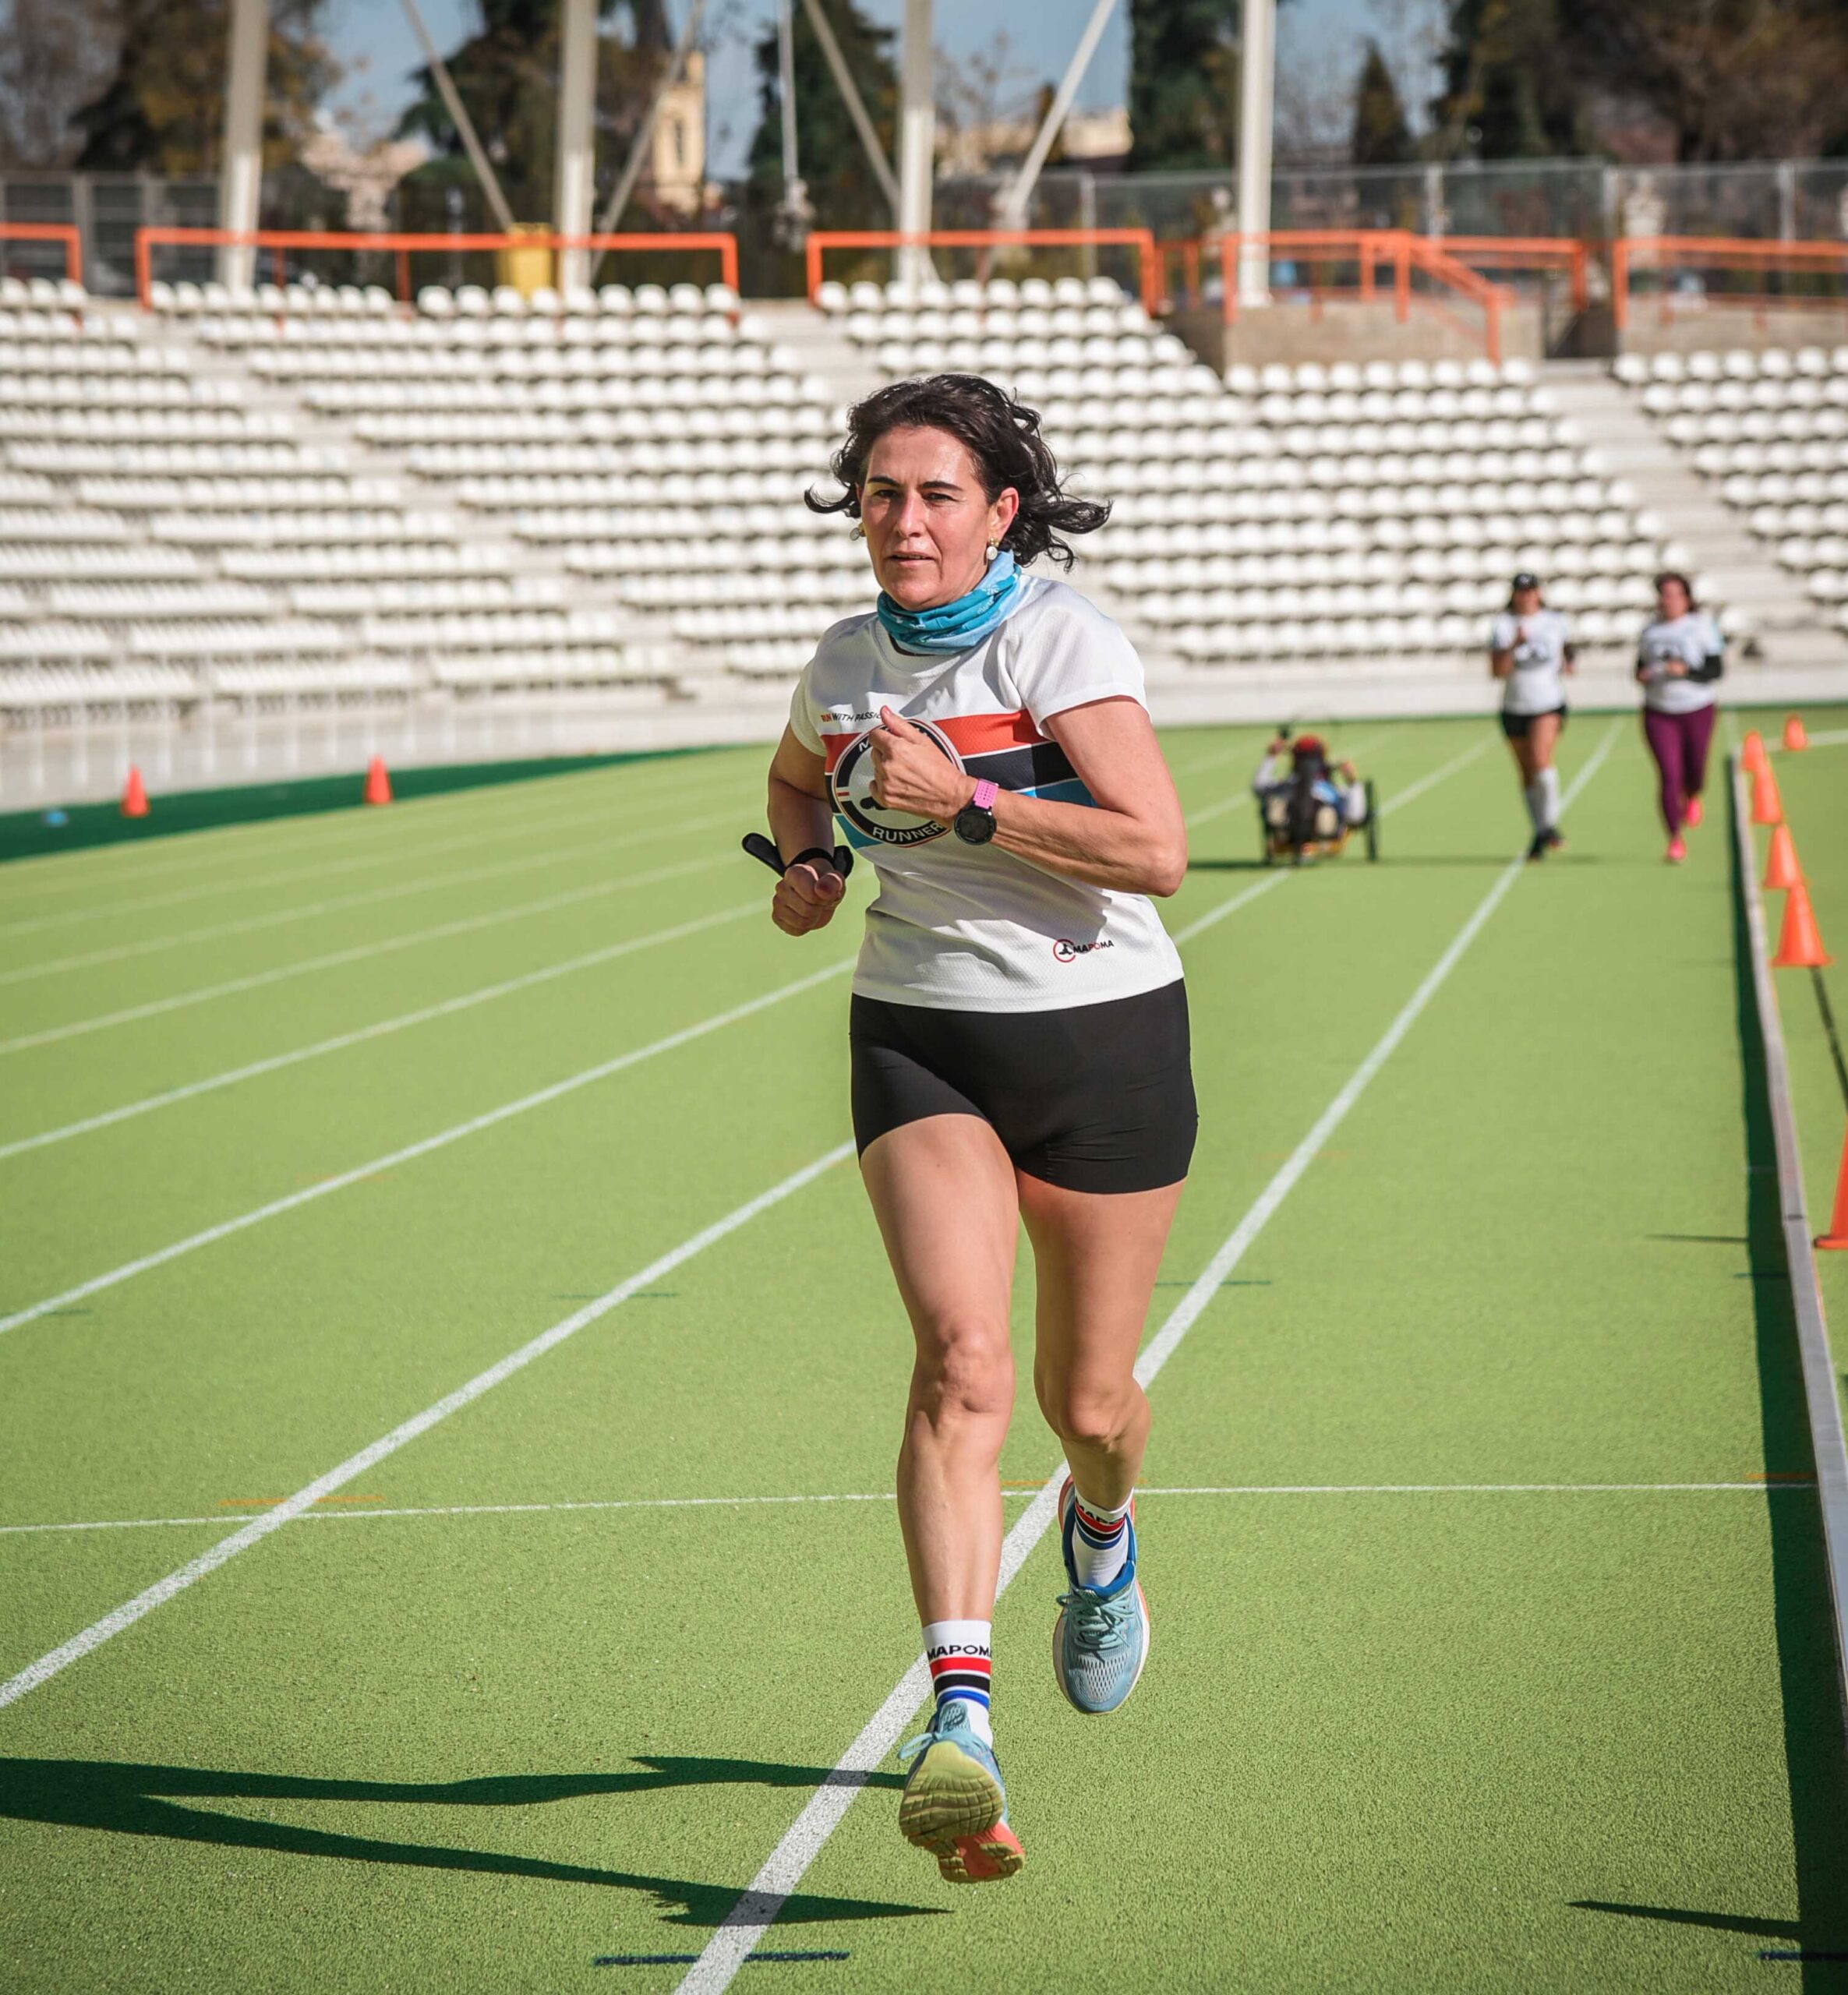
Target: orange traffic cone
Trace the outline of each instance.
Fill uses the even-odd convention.
[[[1825,967],[1833,961],[1824,948],[1806,885],[1800,880],[1789,890],[1777,953],[1772,963],[1774,968]]]
[[[1808,744],[1806,730],[1801,716],[1793,715],[1787,717],[1783,730],[1783,747],[1786,750],[1795,752],[1807,749]]]
[[[1747,732],[1744,739],[1741,752],[1741,765],[1747,773],[1755,777],[1768,771],[1768,757],[1761,735],[1754,729]]]
[[[381,806],[391,803],[392,795],[389,775],[382,757],[376,755],[370,759],[366,774],[362,802],[367,806]]]
[[[1774,826],[1782,822],[1781,801],[1774,776],[1768,766],[1754,775],[1751,821],[1756,826]]]
[[[136,766],[131,764],[129,768],[119,807],[121,815],[129,818],[142,818],[149,815],[150,807],[142,777]]]
[[[1787,891],[1804,884],[1788,825],[1779,824],[1772,829],[1763,886],[1765,891]]]
[[[1813,1245],[1819,1250],[1848,1250],[1848,1137],[1845,1139],[1832,1218],[1828,1232],[1816,1238]]]

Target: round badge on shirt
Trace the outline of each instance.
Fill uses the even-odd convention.
[[[945,836],[949,828],[936,820],[878,806],[871,796],[875,766],[871,749],[872,734],[861,733],[843,754],[829,777],[835,809],[864,835],[883,844],[901,846],[916,845]],[[962,758],[941,730],[928,721],[914,719],[912,722],[959,772],[963,768]]]

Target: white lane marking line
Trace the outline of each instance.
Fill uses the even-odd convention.
[[[1267,872],[1258,881],[1244,888],[1175,933],[1173,939],[1177,947],[1184,945],[1260,896],[1281,886],[1291,877],[1294,868],[1281,868]]]
[[[310,1509],[317,1501],[341,1488],[667,1273],[788,1198],[854,1153],[851,1141],[836,1146],[698,1232],[617,1286],[535,1337],[432,1405],[297,1491],[294,1495],[146,1589],[0,1684],[0,1708],[9,1705],[234,1558]]]
[[[1137,1499],[1147,1497],[1230,1497],[1293,1495],[1471,1494],[1749,1492],[1763,1494],[1788,1490],[1814,1492],[1813,1478],[1786,1481],[1584,1483],[1298,1485],[1187,1486],[1140,1485]],[[894,1492],[842,1492],[793,1495],[583,1500],[537,1502],[315,1509],[301,1514],[309,1520],[329,1521],[688,1509],[733,1509],[834,1504],[889,1503],[896,1501]],[[222,1510],[216,1515],[0,1524],[0,1535],[58,1534],[189,1527],[221,1527],[228,1519]],[[1003,1490],[1003,1501],[1025,1499],[1030,1492]]]
[[[355,894],[282,908],[262,914],[0,971],[0,984],[12,983],[224,937],[251,933],[301,920],[382,902],[419,892],[472,884],[591,855],[615,855],[631,847],[734,821],[736,812],[722,812],[704,818],[679,821],[629,835],[594,840],[475,867],[431,874]]]
[[[921,1656],[915,1661],[808,1801],[678,1986],[687,1995],[717,1995],[726,1987],[808,1870],[868,1776],[892,1751],[929,1690],[927,1667]],[[1378,1041],[1316,1121],[1138,1358],[1134,1375],[1145,1388],[1150,1384],[1249,1246],[1430,1002],[1525,867],[1525,855],[1510,862]],[[1004,1539],[997,1591],[998,1599],[1054,1520],[1058,1492],[1065,1472],[1062,1463],[1048,1479]],[[1614,722],[1566,793],[1568,805],[1600,767],[1617,733]]]
[[[362,1044],[521,992],[761,913],[763,902],[758,899],[611,945],[447,999],[188,1082],[51,1129],[0,1144],[0,1160],[114,1125],[154,1110]]]
[[[1242,890],[1176,932],[1173,938],[1177,946],[1191,940],[1261,895],[1284,883],[1295,869],[1284,868],[1269,872],[1260,881]],[[1401,808],[1479,756],[1489,744],[1486,740],[1461,753],[1391,798],[1381,807],[1383,812]],[[1188,821],[1190,826],[1197,823],[1210,811]],[[1227,800],[1224,808],[1244,800],[1236,798]]]
[[[0,1333],[10,1331],[207,1245],[330,1195],[355,1182],[426,1155],[724,1028],[851,970],[853,959],[850,958],[423,1139],[187,1237],[0,1319]]]
[[[106,920],[222,894],[237,893],[375,865],[396,856],[419,860],[434,854],[503,840],[525,839],[604,824],[613,832],[622,829],[628,814],[620,813],[612,823],[610,807],[604,803],[590,810],[574,809],[555,817],[525,813],[480,829],[424,842],[414,837],[388,842],[381,831],[373,830],[371,849],[348,858],[320,858],[311,863],[268,872],[217,878],[166,894],[61,909],[58,913],[0,924],[0,937],[34,933],[88,920]],[[670,799],[655,803],[639,799],[643,821],[672,807]]]
[[[0,1041],[0,1056],[162,1015],[228,995],[242,994],[316,971],[365,961],[423,944],[553,911],[609,895],[673,880],[728,863],[730,856],[722,853],[707,858],[606,881],[417,930],[412,930],[109,1012]]]

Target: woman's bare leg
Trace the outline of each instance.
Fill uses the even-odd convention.
[[[1038,1298],[1034,1379],[1041,1410],[1061,1442],[1078,1486],[1090,1501],[1108,1509],[1127,1502],[1140,1470],[1150,1427],[1149,1403],[1132,1373],[1156,1277],[1182,1187],[1178,1184],[1144,1192],[1103,1195],[1074,1192],[1022,1174],[1018,1178],[1021,1209],[1034,1253]]]
[[[998,1465],[1011,1413],[1015,1376],[1008,1333],[1019,1220],[1013,1168],[990,1125],[973,1115],[944,1114],[905,1125],[878,1138],[862,1155],[861,1171],[914,1335],[916,1355],[898,1468],[898,1509],[920,1622],[991,1619],[1002,1534]]]

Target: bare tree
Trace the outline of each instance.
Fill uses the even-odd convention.
[[[69,165],[81,143],[81,135],[71,128],[71,118],[108,76],[118,57],[122,30],[111,0],[5,0],[0,5],[0,164],[18,169],[55,169]]]

